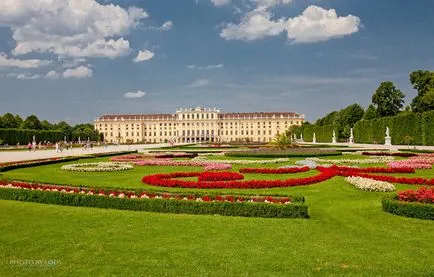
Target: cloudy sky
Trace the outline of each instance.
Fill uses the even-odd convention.
[[[124,113],[171,113],[182,107],[218,107],[225,112],[278,111],[295,111],[306,115],[307,120],[313,121],[329,112],[356,102],[365,107],[370,103],[372,94],[381,81],[391,80],[406,94],[407,104],[416,94],[409,83],[408,76],[411,71],[419,69],[434,70],[434,1],[428,0],[231,0],[0,0],[0,114],[7,112],[18,113],[24,117],[33,114],[53,122],[65,120],[71,123],[90,122],[101,114]]]

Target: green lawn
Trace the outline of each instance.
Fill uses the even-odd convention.
[[[165,214],[59,206],[0,200],[0,276],[213,276],[340,276],[344,275],[363,276],[434,276],[434,222],[391,215],[381,210],[381,198],[389,193],[363,192],[346,183],[341,176],[318,184],[302,187],[255,190],[231,190],[234,193],[281,194],[301,194],[305,196],[311,219],[273,219]],[[76,173],[60,171],[61,163],[4,172],[5,176],[22,179],[32,179],[54,183],[137,188],[152,188],[141,183],[140,178],[146,174],[161,172],[203,170],[199,167],[138,167],[131,171],[111,173]],[[11,265],[11,261],[34,260],[50,260],[56,260],[56,265]],[[419,170],[417,176],[433,176],[434,170]],[[316,172],[283,175],[284,178],[306,176]],[[416,187],[407,185],[395,185],[400,190]],[[246,178],[259,178],[260,174],[247,174]],[[233,166],[236,171],[241,166]],[[216,190],[223,193],[230,191]],[[91,159],[97,161],[108,159]],[[279,167],[275,164],[268,167]]]

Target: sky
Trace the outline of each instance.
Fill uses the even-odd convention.
[[[417,69],[434,70],[434,1],[426,0],[217,0],[0,0],[0,115],[9,112],[26,117],[32,113],[51,122],[67,121],[72,124],[91,122],[103,114],[175,113],[176,109],[194,107],[220,108],[221,112],[299,112],[312,122],[332,111],[357,102],[365,108],[370,104],[372,95],[382,81],[391,81],[405,93],[407,105],[417,93],[409,82],[409,74]]]

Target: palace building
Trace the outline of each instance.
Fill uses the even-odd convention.
[[[219,109],[215,108],[211,109],[207,108],[195,107],[197,108],[179,109],[173,114],[126,114],[104,115],[95,120],[94,125],[96,130],[103,134],[106,142],[113,143],[146,143],[179,142],[187,143],[210,142],[251,141],[264,142],[269,142],[277,135],[282,133],[293,125],[301,125],[304,121],[304,116],[294,112],[262,112],[240,113],[221,113]]]

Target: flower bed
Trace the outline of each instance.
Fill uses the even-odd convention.
[[[378,181],[368,178],[359,177],[355,176],[349,176],[351,177],[346,177],[345,180],[349,183],[353,185],[357,188],[361,190],[369,191],[384,192],[394,191],[395,190],[395,186],[388,182]]]
[[[28,167],[58,163],[68,161],[74,161],[79,159],[79,157],[75,157],[59,158],[55,158],[41,159],[25,161],[13,162],[1,163],[0,166],[0,172],[8,171],[9,170]]]
[[[199,175],[198,180],[200,182],[209,181],[213,182],[218,181],[227,181],[240,180],[244,179],[244,176],[238,173],[234,172],[204,172]]]
[[[432,164],[434,164],[434,155],[418,155],[420,156],[409,158],[411,159],[404,160],[388,163],[388,166],[393,167],[408,167],[418,169],[430,169],[432,168]]]
[[[410,202],[404,201],[400,201],[397,195],[391,197],[387,197],[382,200],[383,211],[397,215],[416,218],[430,220],[434,220],[434,204],[430,203]]]
[[[12,182],[0,181],[0,199],[25,201],[49,204],[92,207],[168,213],[207,214],[217,214],[231,216],[262,217],[280,217],[285,218],[294,217],[308,218],[308,207],[304,205],[304,197],[247,196],[225,195],[205,195],[166,193],[123,191],[50,185],[21,182]]]
[[[204,170],[207,171],[217,171],[226,170],[230,170],[232,169],[232,165],[228,164],[212,164],[204,166]]]
[[[242,168],[238,171],[241,173],[254,173],[273,174],[283,174],[292,173],[305,172],[310,170],[310,168],[306,166],[304,167],[288,167],[275,169],[269,168]]]
[[[345,177],[354,176],[373,179],[373,180],[391,182],[410,184],[418,184],[434,185],[434,179],[414,178],[374,175],[371,173],[412,173],[415,169],[407,168],[357,168],[342,166],[334,166],[326,167],[318,166],[319,175],[303,178],[293,178],[285,180],[259,180],[237,181],[217,181],[213,182],[209,181],[188,181],[177,179],[187,177],[199,177],[202,172],[178,172],[166,174],[157,174],[144,176],[141,182],[155,186],[171,187],[194,188],[254,188],[261,188],[284,187],[307,185],[318,183],[329,179],[335,176],[341,176]]]
[[[213,163],[217,163],[234,164],[254,164],[252,163],[261,164],[271,164],[283,162],[288,162],[290,158],[280,158],[265,160],[211,160],[205,159],[207,158],[203,156],[199,156],[191,160],[195,162]]]
[[[288,149],[254,149],[246,151],[233,151],[225,153],[226,156],[233,157],[257,157],[268,158],[289,157],[301,157],[324,156],[339,156],[343,154],[337,151],[327,150],[314,149],[310,148],[290,148]]]
[[[369,164],[382,163],[386,163],[394,160],[394,157],[384,156],[377,156],[379,157],[374,157],[367,159],[328,159],[312,158],[308,158],[305,160],[310,160],[312,161],[325,163],[340,164],[346,163],[353,164]]]
[[[363,152],[360,154],[370,156],[390,156],[407,157],[413,157],[418,155],[413,153],[409,153],[393,152],[394,153],[386,152]]]
[[[100,162],[98,163],[88,163],[70,164],[62,166],[61,169],[64,170],[78,172],[109,172],[120,171],[129,170],[133,169],[133,165],[124,163],[108,162]]]
[[[113,157],[109,160],[111,161],[116,162],[136,162],[141,160],[150,159],[154,157],[153,155],[139,154],[132,154],[128,155],[125,155]]]
[[[417,190],[410,190],[402,191],[398,193],[398,199],[401,201],[411,202],[430,203],[434,203],[434,188],[430,188],[422,187]]]

